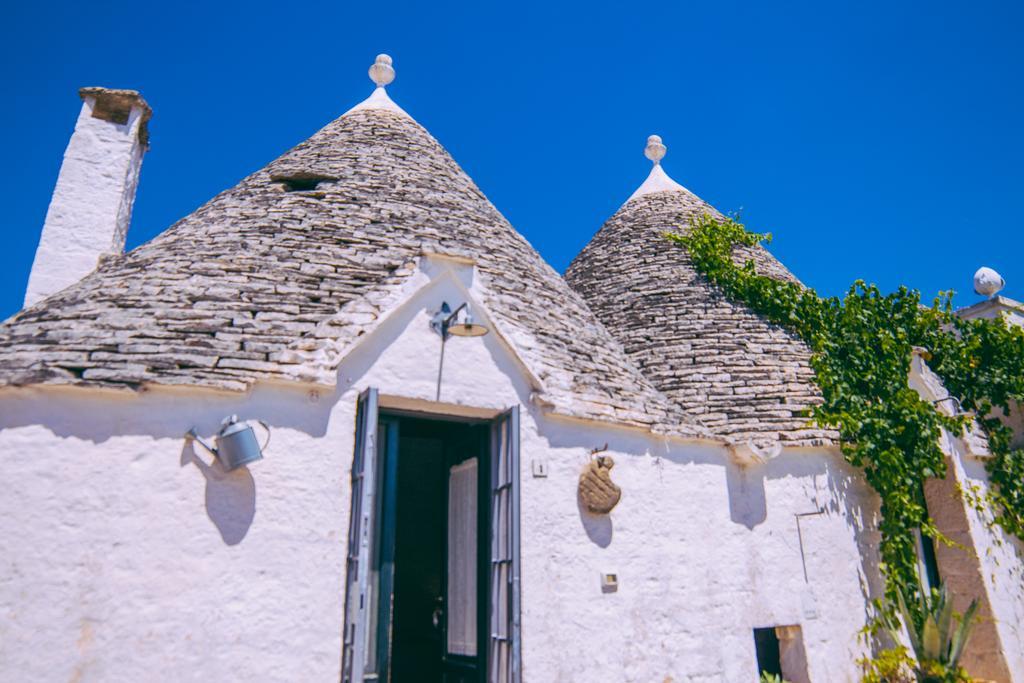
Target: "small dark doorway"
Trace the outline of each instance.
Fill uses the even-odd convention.
[[[782,676],[782,670],[780,652],[780,643],[774,627],[767,628],[754,628],[754,635],[755,647],[758,670],[758,675],[766,673],[771,675]]]
[[[780,677],[782,680],[794,683],[809,683],[807,659],[803,641],[802,631],[799,625],[787,625],[764,628],[754,628],[754,637],[757,663],[759,676],[765,673]]]
[[[490,423],[455,422],[394,415],[381,415],[381,431],[387,441],[383,469],[383,506],[382,543],[393,542],[393,592],[390,633],[381,633],[382,642],[389,642],[390,665],[387,679],[395,683],[439,682],[446,683],[480,683],[484,678],[484,663],[487,644],[487,546],[488,474],[487,470]],[[389,549],[382,548],[381,558],[386,564]]]

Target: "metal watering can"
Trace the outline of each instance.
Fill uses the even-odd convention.
[[[265,443],[260,447],[252,426],[238,419],[237,415],[231,415],[222,422],[220,430],[216,437],[216,448],[210,446],[200,438],[194,428],[189,431],[186,436],[197,442],[218,459],[226,471],[231,471],[249,463],[262,459],[262,452],[270,442],[270,430],[268,425],[260,420],[256,421],[267,431],[267,437]]]

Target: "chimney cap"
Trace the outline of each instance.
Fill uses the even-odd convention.
[[[91,97],[95,99],[96,105],[93,111],[95,117],[121,124],[127,123],[131,110],[135,107],[141,108],[142,112],[139,130],[139,138],[147,148],[149,144],[148,133],[148,122],[152,115],[152,109],[138,91],[127,89],[112,89],[95,86],[79,88],[79,96],[84,100]]]

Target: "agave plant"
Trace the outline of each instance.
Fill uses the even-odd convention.
[[[924,590],[920,591],[920,612],[916,615],[909,610],[902,591],[897,594],[899,610],[917,661],[916,676],[921,683],[940,683],[957,680],[963,675],[958,664],[973,627],[973,619],[979,603],[974,599],[956,626],[953,617],[953,606],[944,583],[936,594],[930,595]],[[901,636],[896,628],[890,628],[893,639],[899,642]]]

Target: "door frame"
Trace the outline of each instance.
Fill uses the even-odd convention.
[[[478,600],[478,658],[482,679],[490,683],[521,683],[520,422],[519,405],[503,411],[469,408],[473,415],[382,406],[379,392],[371,387],[360,394],[357,402],[355,440],[352,474],[352,492],[341,675],[342,683],[389,682],[391,649],[389,636],[394,582],[394,524],[388,524],[389,513],[394,516],[394,500],[386,501],[389,492],[384,490],[385,467],[397,468],[397,441],[389,425],[397,425],[400,417],[491,425],[490,446],[480,464],[490,485],[479,487],[480,503],[485,505],[487,524],[479,524],[478,557],[482,567],[477,592],[486,599]],[[506,547],[498,548],[494,511],[498,499],[508,500]],[[495,591],[493,577],[499,565],[507,565],[507,584]],[[507,471],[503,478],[495,465],[503,447]],[[492,603],[497,595],[505,603],[504,622]],[[501,668],[494,659],[499,648],[504,654]],[[369,625],[377,623],[373,641],[368,636]],[[377,586],[373,585],[372,567],[377,569]],[[381,566],[381,561],[390,559],[391,566]],[[439,403],[428,407],[445,408]],[[369,610],[377,611],[373,620]]]

